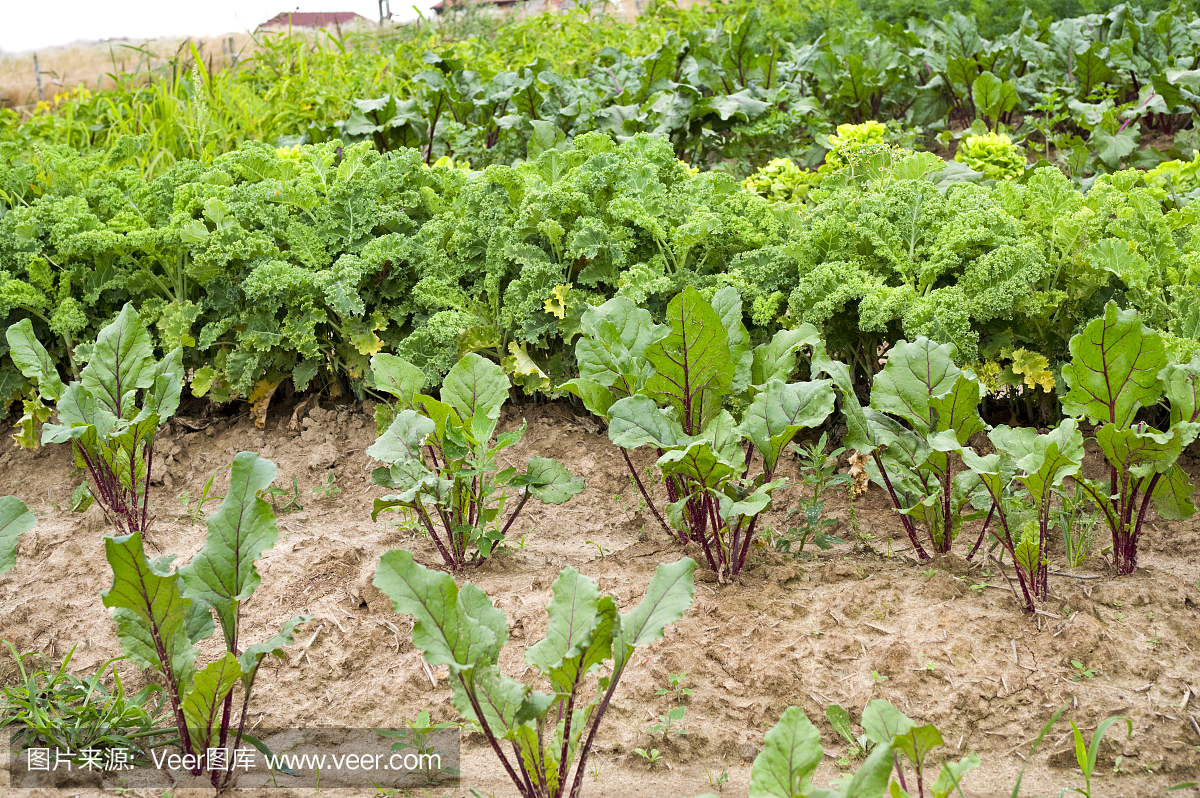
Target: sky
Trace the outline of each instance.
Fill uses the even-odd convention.
[[[378,0],[52,0],[45,5],[29,0],[0,0],[0,50],[11,53],[44,48],[80,40],[97,40],[109,38],[149,38],[159,36],[189,36],[205,37],[223,33],[250,30],[278,13],[286,11],[354,11],[371,20],[379,19]],[[414,0],[390,0],[394,19],[415,19]],[[424,14],[435,0],[415,0]]]

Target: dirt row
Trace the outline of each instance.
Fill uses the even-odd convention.
[[[856,722],[867,700],[886,697],[917,721],[935,723],[947,743],[938,757],[978,752],[984,763],[963,783],[970,796],[1008,796],[1022,768],[1027,768],[1022,796],[1050,796],[1079,785],[1067,717],[1089,732],[1109,714],[1133,720],[1134,736],[1104,743],[1093,790],[1096,796],[1147,796],[1200,775],[1200,562],[1200,523],[1153,521],[1144,543],[1143,568],[1128,578],[1110,578],[1101,559],[1051,580],[1052,599],[1038,616],[1024,615],[1001,574],[952,555],[919,567],[883,492],[873,486],[850,507],[839,492],[826,505],[845,544],[791,558],[764,545],[736,583],[723,585],[702,571],[692,610],[632,662],[606,718],[584,786],[587,796],[690,796],[706,792],[727,772],[722,796],[746,795],[751,762],[766,732],[788,705],[800,705],[822,732],[826,753],[816,782],[836,780],[847,747],[825,720],[825,706],[840,703]],[[274,726],[396,727],[426,708],[439,721],[456,718],[444,680],[428,673],[410,639],[410,625],[370,583],[381,553],[407,547],[424,563],[438,560],[432,544],[397,525],[398,517],[370,520],[372,499],[387,492],[369,482],[374,422],[369,405],[273,409],[262,431],[247,416],[195,415],[175,419],[160,440],[152,492],[155,548],[187,558],[202,546],[205,527],[188,523],[183,493],[193,501],[215,469],[214,494],[223,495],[227,465],[238,451],[254,450],[279,465],[277,481],[301,506],[279,516],[280,540],[261,560],[262,585],[243,611],[243,639],[263,640],[297,612],[314,615],[284,660],[263,666],[251,710],[253,723]],[[530,422],[523,441],[504,454],[518,468],[533,454],[557,458],[588,483],[585,491],[561,507],[528,506],[510,549],[468,574],[510,618],[510,642],[500,661],[506,674],[528,678],[523,650],[544,635],[551,582],[567,564],[592,577],[627,610],[638,602],[657,563],[702,554],[676,547],[639,506],[622,457],[595,422],[562,403],[506,409],[503,429]],[[86,673],[120,652],[114,627],[97,594],[112,582],[103,551],[104,518],[95,506],[82,515],[69,512],[69,495],[81,479],[64,447],[0,454],[0,481],[35,511],[40,525],[21,539],[16,569],[0,578],[0,638],[59,659],[74,646],[73,672]],[[481,735],[464,738],[463,782],[455,795],[515,795]],[[764,526],[778,534],[801,494],[796,486],[779,493]],[[656,717],[682,702],[687,706],[682,735],[650,735]],[[1069,709],[1036,756],[1028,759],[1028,744],[1057,707]],[[684,700],[654,694],[679,672],[694,694]],[[651,770],[634,749],[658,747],[663,760]],[[122,662],[121,674],[134,689],[145,681],[137,668]],[[14,678],[12,657],[2,655],[0,682]],[[202,658],[217,654],[216,638],[202,644]],[[784,476],[797,477],[795,462],[785,463]],[[313,492],[332,483],[341,492]]]

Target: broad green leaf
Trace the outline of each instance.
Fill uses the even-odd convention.
[[[572,567],[566,567],[552,585],[553,596],[547,607],[549,619],[546,635],[543,639],[526,650],[524,662],[537,668],[541,673],[546,674],[561,666],[564,659],[578,656],[581,652],[583,643],[590,634],[599,619],[597,604],[600,598],[600,592],[595,582]]]
[[[1200,422],[1200,355],[1196,355],[1187,365],[1168,365],[1159,375],[1165,387],[1165,392],[1170,403],[1171,419],[1172,425],[1181,421],[1188,422]]]
[[[557,505],[565,502],[575,495],[584,490],[585,485],[583,477],[575,477],[560,463],[553,459],[534,456],[529,459],[527,478],[528,490],[543,503]]]
[[[914,728],[916,724],[887,701],[882,699],[872,699],[863,711],[862,724],[868,739],[878,744],[893,742],[897,736],[902,735]]]
[[[126,304],[116,319],[101,330],[97,337],[91,358],[80,374],[80,384],[116,417],[129,417],[134,390],[151,387],[154,379],[152,364],[153,348],[149,333],[131,304]]]
[[[929,398],[929,406],[935,417],[934,428],[935,432],[952,433],[959,447],[966,446],[970,437],[984,430],[986,426],[978,412],[979,403],[985,391],[983,385],[976,379],[964,372],[959,374],[947,393]]]
[[[207,520],[208,534],[203,547],[190,563],[179,569],[186,595],[210,605],[216,611],[224,633],[227,649],[238,651],[238,621],[240,605],[254,593],[261,581],[255,563],[264,551],[273,546],[278,536],[274,511],[267,501],[259,497],[259,493],[269,488],[276,475],[276,465],[252,452],[241,452],[235,456],[231,467],[229,488],[217,511]]]
[[[927,338],[920,337],[912,343],[902,340],[889,350],[886,366],[875,378],[871,394],[871,407],[876,410],[893,414],[915,425],[919,431],[928,432],[937,429],[938,410],[931,406],[931,400],[953,391],[962,371],[954,364],[955,347],[951,344],[939,344]]]
[[[554,687],[561,693],[569,693],[578,680],[601,666],[605,660],[612,656],[613,643],[619,629],[619,613],[614,599],[610,596],[602,596],[597,603],[597,617],[589,632],[581,636],[578,642],[579,654],[565,658],[561,664],[546,673]]]
[[[653,372],[653,368],[643,356],[647,348],[665,337],[671,331],[669,326],[655,324],[649,311],[639,307],[626,297],[616,297],[597,307],[590,308],[582,315],[581,326],[586,335],[576,345],[576,356],[581,377],[612,389],[619,396],[628,396],[640,391]]]
[[[958,790],[958,785],[967,773],[981,765],[981,759],[977,753],[972,753],[956,761],[948,761],[943,763],[942,768],[931,790],[931,798],[948,798]]]
[[[436,425],[434,421],[414,410],[407,409],[401,411],[392,422],[389,427],[366,451],[369,456],[387,464],[414,463],[421,463],[421,447],[425,444],[427,437],[436,432]]]
[[[371,369],[371,381],[373,386],[398,398],[403,406],[411,406],[413,398],[419,394],[425,383],[425,375],[423,371],[402,358],[387,353],[379,353],[372,356],[370,363]]]
[[[573,394],[580,398],[588,411],[593,414],[608,422],[610,409],[616,398],[612,390],[595,381],[580,377],[562,384],[557,388]]]
[[[441,391],[442,400],[450,405],[458,415],[464,425],[471,426],[474,419],[485,427],[489,426],[493,429],[510,387],[510,382],[500,366],[475,353],[468,353],[453,366],[445,377]],[[479,440],[490,436],[490,429],[487,436],[475,435]]]
[[[1062,369],[1069,391],[1063,399],[1063,412],[1076,418],[1085,416],[1094,423],[1106,422],[1128,428],[1139,408],[1155,403],[1161,397],[1163,388],[1159,375],[1168,364],[1161,336],[1145,326],[1135,310],[1119,310],[1114,301],[1105,305],[1104,315],[1090,322],[1082,332],[1072,338],[1069,345],[1073,361]]]
[[[431,665],[447,664],[453,674],[494,663],[507,636],[507,624],[503,612],[492,607],[486,596],[479,600],[480,590],[466,591],[470,583],[464,584],[464,591],[472,598],[474,614],[469,613],[453,578],[449,574],[432,571],[415,562],[407,550],[394,550],[383,554],[372,583],[393,601],[394,611],[414,616],[413,642]],[[493,618],[497,612],[505,630],[504,638],[499,638],[493,625],[479,622],[476,618]]]
[[[661,638],[665,627],[683,617],[692,602],[695,593],[694,578],[695,562],[687,556],[673,563],[658,565],[642,600],[633,610],[620,616],[619,631],[619,641],[614,644],[614,674],[622,670],[633,650]]]
[[[792,706],[785,710],[777,724],[765,734],[763,750],[758,754],[753,763],[749,791],[750,798],[792,798],[803,793],[823,755],[819,732],[811,723],[800,707]]]
[[[888,743],[882,743],[874,746],[870,754],[848,782],[838,798],[877,798],[885,793],[894,767],[895,758],[893,746]]]
[[[832,727],[845,739],[852,744],[854,744],[854,736],[851,730],[851,722],[849,714],[844,708],[837,704],[833,704],[826,707],[826,717]]]
[[[693,439],[684,433],[679,424],[664,413],[652,399],[642,394],[617,400],[609,409],[610,422],[608,431],[611,442],[625,449],[634,449],[647,444],[660,448],[669,448],[688,444]]]
[[[1155,486],[1152,496],[1156,509],[1160,517],[1166,520],[1182,520],[1191,517],[1195,512],[1195,506],[1193,502],[1194,487],[1188,474],[1178,464],[1174,464],[1164,473]]]
[[[485,723],[499,739],[518,739],[526,745],[537,747],[536,733],[521,735],[521,727],[537,716],[544,715],[554,701],[554,697],[534,690],[532,686],[526,685],[502,673],[494,663],[481,663],[469,678],[466,673],[452,671],[451,683],[454,707],[467,719]],[[464,686],[463,681],[468,681],[482,711],[481,719],[469,697],[468,688]]]
[[[719,516],[733,526],[739,518],[749,518],[759,515],[771,504],[771,489],[764,490],[765,485],[739,501],[735,501],[723,493],[719,497]],[[776,486],[780,483],[766,483],[771,486]]]
[[[1067,477],[1072,477],[1080,473],[1084,454],[1083,438],[1073,419],[1066,419],[1049,434],[1037,436],[1035,451],[1017,460],[1016,466],[1024,472],[1016,477],[1025,486],[1039,508],[1047,507],[1055,491],[1060,488]]]
[[[1043,559],[1040,547],[1040,534],[1037,525],[1033,525],[1021,531],[1013,551],[1014,560],[1027,574],[1034,576],[1039,572]]]
[[[181,707],[187,727],[188,736],[193,750],[202,751],[215,746],[219,734],[225,698],[234,688],[243,675],[238,658],[226,650],[221,657],[196,673],[191,687],[182,697]]]
[[[1107,424],[1100,427],[1095,436],[1096,441],[1109,463],[1117,467],[1119,473],[1130,473],[1139,479],[1147,477],[1154,473],[1164,473],[1175,463],[1185,446],[1196,438],[1197,425],[1180,423],[1165,433],[1140,425],[1131,429],[1124,429]]]
[[[841,394],[847,426],[847,434],[843,441],[846,447],[867,455],[875,453],[880,445],[873,422],[874,417],[888,418],[882,414],[861,405],[855,392],[853,380],[849,369],[844,363],[834,360],[827,354],[823,342],[818,341],[813,347],[812,367],[814,376],[822,373],[828,376]]]
[[[971,87],[972,98],[977,110],[981,115],[994,120],[1001,114],[1013,110],[1020,99],[1014,81],[1002,81],[989,71],[985,71],[976,78]]]
[[[833,411],[835,395],[830,380],[786,384],[775,378],[763,386],[746,411],[740,430],[751,440],[764,459],[768,473],[775,471],[781,451],[800,430],[819,426]]]
[[[734,466],[724,461],[714,450],[710,442],[702,440],[693,443],[683,448],[667,451],[658,459],[657,464],[665,476],[679,475],[687,478],[706,488],[714,488],[737,473]]]
[[[182,381],[180,376],[172,371],[156,375],[150,389],[144,393],[141,409],[133,419],[135,423],[154,416],[156,429],[177,412],[181,396],[182,388]],[[177,349],[173,353],[177,358],[181,350]]]
[[[820,343],[820,334],[814,326],[808,323],[803,323],[797,328],[777,331],[770,342],[755,347],[752,354],[751,385],[762,386],[775,378],[786,382],[796,370],[796,352],[804,346],[817,347]]]
[[[720,411],[723,399],[729,391],[735,374],[736,366],[730,355],[728,334],[721,318],[697,290],[690,286],[669,302],[667,316],[672,328],[670,335],[648,348],[644,356],[655,367],[655,374],[647,383],[644,390],[650,397],[674,407],[686,434],[697,434]]]
[[[9,327],[6,335],[12,360],[23,375],[35,383],[41,396],[48,401],[58,400],[66,389],[49,354],[34,333],[31,320],[24,319]]]
[[[37,523],[37,519],[21,500],[14,496],[0,497],[0,575],[12,570],[15,564],[17,539],[22,534],[34,528]]]
[[[193,600],[182,595],[180,574],[163,575],[152,569],[145,556],[140,532],[126,536],[104,539],[107,559],[113,570],[113,586],[101,593],[104,605],[112,610],[122,650],[140,667],[165,671],[169,668],[182,687],[186,688],[197,653],[187,629],[189,619],[194,617]]]
[[[727,332],[730,358],[735,368],[729,390],[733,393],[741,393],[750,382],[753,357],[749,345],[749,335],[742,318],[742,300],[736,288],[727,285],[715,293],[711,302],[711,307],[721,319]]]

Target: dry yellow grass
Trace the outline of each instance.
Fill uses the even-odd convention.
[[[112,85],[111,73],[144,73],[188,47],[189,37],[164,37],[150,40],[117,39],[99,42],[81,42],[40,50],[36,53],[41,72],[43,96],[49,102],[57,95],[81,86],[92,90]],[[36,104],[38,97],[34,68],[34,51],[18,53],[0,53],[0,107],[25,106]],[[254,44],[249,34],[241,33],[194,40],[205,62],[211,58],[214,70],[230,64],[229,39],[233,38],[233,50],[246,55]]]

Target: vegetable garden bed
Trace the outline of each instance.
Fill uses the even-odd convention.
[[[887,495],[873,484],[855,503],[856,537],[840,490],[825,505],[846,543],[801,559],[757,547],[733,583],[721,585],[712,572],[698,571],[694,605],[662,640],[636,652],[613,702],[584,779],[584,795],[684,796],[716,790],[709,782],[729,773],[723,795],[743,795],[765,732],[789,705],[801,706],[820,731],[827,754],[816,773],[818,785],[836,778],[847,747],[825,720],[826,705],[845,706],[854,724],[869,699],[886,698],[919,723],[935,723],[948,745],[934,752],[940,760],[978,751],[983,763],[963,781],[967,795],[1009,795],[1032,739],[1059,705],[1069,706],[1024,774],[1023,795],[1044,795],[1081,784],[1066,717],[1089,733],[1106,715],[1123,714],[1135,723],[1131,740],[1110,730],[1092,786],[1096,795],[1149,795],[1190,778],[1200,766],[1200,740],[1189,718],[1199,715],[1200,631],[1196,521],[1150,522],[1136,574],[1093,579],[1099,560],[1060,576],[1061,549],[1051,548],[1050,601],[1029,616],[996,569],[987,577],[954,554],[919,567]],[[224,495],[233,454],[250,449],[277,463],[279,539],[258,563],[262,581],[241,627],[248,640],[263,639],[297,613],[314,615],[281,660],[267,658],[257,682],[250,724],[396,727],[427,709],[436,721],[457,718],[445,680],[434,672],[432,683],[409,633],[409,623],[371,583],[382,553],[404,547],[430,566],[441,559],[431,542],[370,518],[371,501],[387,492],[370,481],[374,419],[358,405],[271,408],[265,432],[255,429],[250,416],[206,416],[197,402],[159,434],[151,498],[154,548],[192,556],[203,544],[203,525],[189,526],[179,494],[197,497],[215,467],[213,494]],[[543,636],[551,584],[565,566],[578,568],[626,611],[638,602],[656,565],[701,552],[672,543],[639,503],[624,460],[595,421],[562,402],[506,408],[499,432],[530,423],[523,440],[502,453],[507,465],[522,469],[531,456],[553,457],[587,482],[585,490],[563,506],[529,505],[511,532],[515,546],[467,573],[509,617],[511,639],[499,662],[502,672],[521,678],[523,647]],[[95,506],[79,517],[68,510],[75,481],[65,446],[0,454],[0,477],[39,517],[38,527],[21,538],[17,568],[0,581],[0,637],[59,658],[77,643],[72,669],[87,671],[120,652],[111,617],[96,596],[112,582],[103,551],[104,518]],[[463,789],[512,795],[511,783],[480,734],[465,736]],[[779,531],[804,491],[784,488],[760,522]],[[687,706],[679,736],[647,733],[674,706]],[[691,696],[655,695],[678,673]],[[1084,475],[1101,474],[1103,461],[1089,446]],[[660,749],[660,763],[650,770],[634,749]],[[121,674],[134,689],[144,681],[140,671],[121,662]],[[782,476],[799,476],[790,453],[778,465]],[[1189,475],[1199,472],[1194,445],[1183,459]],[[219,636],[200,645],[206,661],[218,651]],[[12,680],[13,661],[4,658],[0,681]],[[649,466],[653,458],[633,451],[635,466]],[[312,492],[332,483],[342,492]],[[297,494],[300,508],[282,511]]]

